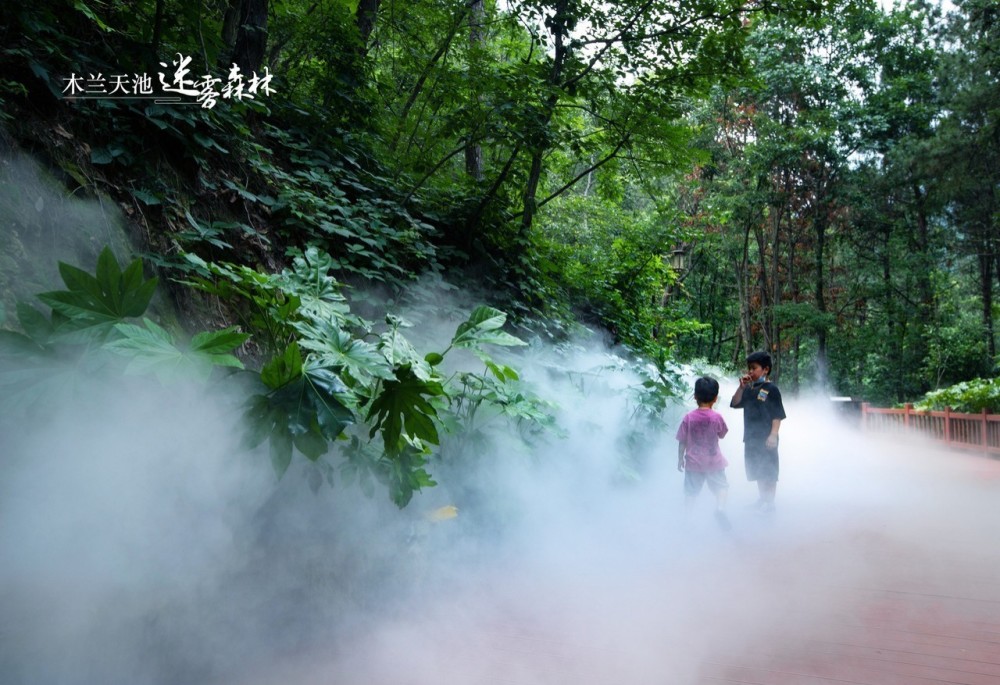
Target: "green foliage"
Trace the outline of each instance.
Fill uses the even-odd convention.
[[[953,291],[953,297],[943,297],[938,325],[928,334],[927,353],[923,366],[932,374],[932,387],[954,384],[959,381],[978,378],[990,374],[993,366],[983,332],[982,321],[973,298],[969,296],[958,298],[954,297],[957,291]]]
[[[626,387],[612,391],[622,395],[629,413],[623,424],[618,446],[620,455],[617,464],[617,477],[624,482],[635,482],[641,480],[647,471],[651,460],[660,457],[654,450],[658,442],[651,438],[673,429],[676,425],[673,419],[681,400],[690,393],[680,365],[661,350],[658,356],[652,359],[644,358],[626,358],[615,355],[607,355],[609,362],[599,368],[600,373],[625,374],[630,380]],[[585,396],[593,390],[585,388],[582,379],[578,390]],[[631,378],[638,378],[638,383],[631,382]],[[609,392],[608,388],[599,392]]]
[[[437,233],[436,228],[409,210],[384,180],[360,171],[354,155],[362,155],[364,150],[345,150],[340,157],[332,159],[320,151],[308,151],[308,142],[275,127],[268,127],[268,140],[276,147],[297,149],[290,160],[277,160],[269,148],[261,147],[250,163],[263,189],[255,200],[272,219],[285,244],[301,247],[316,246],[326,252],[335,260],[331,267],[343,278],[359,278],[396,285],[405,283],[412,273],[436,266],[438,249],[433,241]]]
[[[333,442],[343,438],[348,444],[338,452],[347,460],[340,466],[352,481],[366,486],[370,477],[387,485],[394,502],[403,507],[417,490],[433,482],[425,467],[445,433],[460,433],[470,427],[475,409],[484,404],[517,421],[549,422],[538,401],[518,386],[517,372],[491,359],[483,346],[519,346],[524,342],[503,330],[507,315],[489,306],[478,307],[458,326],[447,349],[420,354],[402,333],[409,324],[395,315],[387,315],[383,329],[351,312],[332,273],[336,261],[313,247],[294,256],[292,266],[274,275],[230,264],[209,263],[191,254],[187,259],[198,274],[188,283],[233,305],[248,331],[262,339],[268,356],[259,373],[264,389],[250,397],[245,419],[251,430],[248,447],[268,442],[272,463],[280,478],[290,466],[295,452],[320,465],[329,483],[335,479],[331,463],[324,460]],[[446,377],[440,370],[450,350],[467,349],[482,361],[493,380],[474,383],[468,371]]]
[[[327,112],[327,126],[348,129],[358,126],[369,112],[371,95],[366,87],[364,53],[353,15],[358,3],[333,0],[306,3],[293,0],[274,0],[272,16],[268,26],[269,40],[274,44],[287,46],[275,68],[280,70],[288,97],[303,105]]]
[[[820,330],[828,330],[833,329],[836,323],[836,317],[831,313],[818,311],[814,304],[810,302],[790,302],[776,305],[773,310],[775,318],[781,320],[789,333],[793,335],[810,335]]]
[[[67,290],[45,292],[37,296],[52,308],[48,316],[23,301],[17,304],[17,318],[22,332],[0,329],[0,386],[6,411],[28,410],[66,390],[82,394],[95,378],[116,368],[113,359],[118,356],[129,358],[124,373],[152,373],[165,382],[183,378],[208,379],[215,367],[242,368],[242,363],[231,353],[248,338],[231,328],[220,331],[198,333],[187,345],[178,346],[172,334],[148,318],[143,319],[144,327],[128,322],[145,314],[158,280],[144,278],[141,260],[134,260],[123,271],[110,249],[106,248],[99,255],[95,275],[62,262],[58,268]]]
[[[379,13],[371,36],[358,33],[357,3],[342,0],[271,0],[266,54],[280,96],[250,104],[221,102],[212,110],[128,100],[69,100],[61,93],[68,73],[157,73],[160,61],[181,51],[207,72],[228,59],[222,33],[226,3],[179,0],[44,0],[0,6],[0,115],[16,144],[45,149],[78,195],[102,190],[127,212],[155,265],[183,269],[187,279],[228,303],[241,331],[187,342],[141,317],[154,281],[134,282],[135,272],[66,273],[67,290],[42,296],[51,316],[20,306],[16,348],[65,356],[106,343],[118,362],[170,378],[176,368],[198,373],[233,362],[239,335],[253,334],[240,348],[248,366],[260,370],[297,348],[303,368],[328,368],[345,388],[334,393],[355,420],[340,436],[361,439],[351,472],[415,485],[427,454],[428,421],[445,443],[443,426],[541,408],[522,401],[499,361],[443,382],[447,350],[416,351],[395,323],[372,323],[354,315],[339,292],[341,283],[380,282],[396,296],[421,272],[446,272],[456,283],[470,277],[487,285],[492,305],[512,313],[511,329],[562,339],[579,321],[609,329],[615,341],[654,357],[663,352],[727,362],[751,347],[768,346],[797,380],[828,373],[843,392],[896,401],[987,372],[995,355],[995,315],[983,306],[995,289],[997,142],[996,24],[991,2],[966,0],[945,11],[917,2],[881,13],[874,3],[698,1],[676,4],[527,1],[458,5],[420,0]],[[690,268],[675,272],[662,258],[680,243],[689,248]],[[375,458],[360,426],[370,416],[382,439]],[[271,278],[287,256],[310,263]],[[283,446],[320,429],[289,428]],[[398,461],[372,470],[390,448]],[[460,402],[449,381],[471,395]]]
[[[664,412],[682,398],[686,391],[680,371],[676,363],[662,357],[655,363],[637,363],[632,365],[632,371],[642,379],[641,384],[633,393],[633,418],[639,419],[640,433],[645,429],[654,428],[662,424]]]
[[[961,413],[978,413],[985,410],[989,413],[1000,413],[1000,378],[977,378],[927,393],[922,400],[913,405],[917,410],[941,410],[948,408]]]
[[[304,365],[297,343],[293,343],[262,368],[260,378],[269,391],[251,396],[244,416],[248,431],[244,444],[251,449],[267,439],[272,464],[278,477],[283,476],[291,463],[294,449],[314,463],[329,450],[329,442],[339,438],[346,427],[355,421],[355,415],[342,399],[345,387],[339,378],[327,368]]]
[[[333,261],[313,248],[293,258],[293,267],[275,275],[229,264],[214,264],[189,255],[192,268],[200,273],[190,283],[243,309],[248,333],[232,328],[196,334],[187,344],[179,345],[169,331],[146,317],[140,325],[128,321],[144,315],[157,281],[143,278],[139,259],[122,270],[108,249],[101,253],[94,276],[78,268],[59,264],[67,290],[44,293],[40,296],[53,309],[49,318],[23,302],[16,308],[22,332],[0,330],[0,385],[6,402],[23,407],[64,388],[70,371],[82,385],[113,369],[113,358],[126,358],[125,374],[153,374],[165,383],[188,377],[208,378],[213,367],[243,370],[244,363],[231,354],[253,335],[264,337],[268,356],[257,372],[251,372],[256,388],[246,400],[244,446],[250,450],[266,442],[272,465],[279,478],[286,473],[298,452],[333,484],[336,470],[326,458],[334,444],[347,443],[339,452],[343,477],[369,491],[374,479],[385,483],[398,506],[405,506],[417,490],[435,484],[425,467],[444,435],[462,431],[472,423],[475,407],[490,406],[515,421],[551,425],[551,417],[542,411],[543,404],[520,387],[517,371],[492,359],[483,346],[519,346],[524,342],[503,330],[507,315],[489,306],[477,307],[458,327],[446,350],[420,355],[401,333],[407,322],[389,314],[384,331],[351,313],[331,272]],[[485,370],[477,383],[468,371],[446,376],[439,370],[452,349],[468,350],[483,362]],[[380,449],[371,445],[378,436]]]
[[[404,446],[401,442],[404,431],[410,445],[419,449],[422,443],[439,444],[439,437],[435,421],[437,413],[433,406],[428,402],[428,398],[442,395],[444,390],[440,383],[422,380],[416,376],[408,364],[395,370],[396,379],[382,382],[381,392],[373,398],[366,419],[372,422],[370,437],[381,434],[387,455],[394,456],[400,454]]]
[[[654,354],[661,348],[668,349],[691,322],[683,319],[665,305],[665,295],[677,281],[677,274],[668,266],[666,256],[682,239],[683,231],[666,202],[655,208],[641,196],[641,190],[627,184],[621,190],[627,195],[618,199],[571,194],[556,201],[551,214],[541,221],[545,230],[540,251],[558,286],[557,292],[576,307],[585,322],[598,324],[612,331],[617,341],[643,353]]]
[[[519,346],[527,343],[501,330],[506,321],[506,314],[490,307],[483,306],[474,310],[467,321],[458,326],[449,347],[470,349],[477,351],[482,345],[487,344],[506,346]]]
[[[60,263],[58,268],[67,290],[42,293],[37,297],[53,309],[53,339],[71,343],[98,342],[106,340],[113,327],[124,319],[141,316],[146,310],[157,286],[157,278],[143,279],[141,260],[134,260],[123,272],[109,248],[105,248],[99,255],[95,276],[65,263]]]
[[[162,382],[168,382],[178,377],[207,376],[213,366],[243,369],[243,363],[231,353],[238,348],[248,339],[250,335],[239,333],[232,327],[219,331],[197,333],[186,347],[179,347],[169,332],[147,318],[143,320],[144,326],[122,323],[115,324],[115,331],[122,337],[105,343],[104,348],[131,359],[124,372],[134,374],[154,373]]]

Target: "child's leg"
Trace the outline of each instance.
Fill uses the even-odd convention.
[[[718,490],[715,494],[716,500],[716,511],[724,511],[726,505],[728,493],[728,488],[723,488]]]
[[[763,502],[769,503],[773,504],[776,493],[776,487],[777,483],[774,481],[759,481],[758,483],[760,495]]]
[[[724,470],[712,472],[706,477],[711,491],[715,496],[717,512],[724,512],[728,494],[728,481]]]
[[[690,510],[693,505],[705,482],[705,475],[702,473],[685,470],[684,477],[685,509]]]
[[[715,518],[720,527],[726,531],[731,530],[731,525],[725,512],[725,508],[728,492],[728,483],[724,471],[719,471],[710,475],[709,485],[716,499]]]
[[[715,496],[716,500],[716,511],[720,512],[724,511],[727,499],[729,486],[725,471],[724,469],[713,473],[709,476],[709,484],[712,492]]]
[[[776,489],[776,481],[768,480],[760,480],[758,485],[760,496],[757,507],[760,512],[767,514],[775,511],[775,506],[774,502]]]

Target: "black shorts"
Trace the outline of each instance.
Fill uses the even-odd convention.
[[[770,449],[762,442],[746,442],[744,446],[745,454],[745,468],[748,481],[778,482],[779,473],[779,460],[777,447]]]

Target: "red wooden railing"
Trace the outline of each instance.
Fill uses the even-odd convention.
[[[910,403],[901,408],[877,408],[863,402],[861,417],[863,430],[902,435],[916,433],[922,434],[949,447],[978,450],[987,453],[1000,455],[1000,414],[989,414],[984,410],[979,414],[956,413],[947,408],[942,411],[915,411]]]

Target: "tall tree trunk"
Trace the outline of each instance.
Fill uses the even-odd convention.
[[[780,257],[780,229],[785,212],[786,205],[784,203],[774,208],[771,220],[769,243],[771,251],[770,256],[770,292],[768,293],[769,305],[767,313],[767,323],[769,330],[769,346],[772,356],[772,371],[776,378],[781,378],[782,356],[780,330],[780,326],[775,314],[775,308],[781,304],[781,282],[779,265]],[[786,190],[790,181],[786,178]]]
[[[269,0],[241,0],[236,38],[232,54],[232,62],[236,64],[244,75],[248,76],[259,71],[264,57],[267,41],[267,24]]]
[[[987,245],[984,245],[978,259],[981,283],[982,316],[984,332],[988,352],[991,362],[995,363],[996,353],[993,319],[993,255],[986,250]]]
[[[549,26],[554,38],[552,66],[548,79],[549,84],[554,90],[563,88],[563,69],[572,49],[566,43],[569,31],[567,22],[569,18],[569,0],[557,0],[554,13]],[[523,196],[524,204],[520,232],[522,237],[527,236],[530,231],[537,208],[536,197],[541,175],[543,158],[551,143],[536,143],[531,148],[531,165]],[[553,93],[544,101],[538,126],[545,127],[550,125],[559,97],[557,93]],[[532,136],[537,139],[545,139],[545,135]]]
[[[156,0],[153,30],[151,41],[151,52],[154,56],[158,55],[160,44],[162,37],[162,30],[164,15],[164,10],[165,0]]]
[[[914,325],[918,327],[917,335],[911,336],[909,345],[912,349],[911,360],[922,360],[927,357],[929,349],[928,337],[926,333],[936,322],[936,307],[931,275],[934,271],[934,260],[931,254],[930,235],[926,192],[916,180],[912,184],[912,191],[914,198],[917,231],[916,232],[917,250],[919,258],[916,280],[919,299],[917,316]]]
[[[540,182],[544,150],[537,149],[532,152],[530,169],[523,196],[524,205],[521,224],[521,236],[527,236],[533,223],[533,219],[537,209],[537,190]]]
[[[998,231],[994,231],[994,235],[992,252],[994,260],[993,269],[994,276],[997,277],[997,282],[1000,283],[1000,240],[995,237]],[[994,369],[997,365],[995,328],[993,326],[992,315],[989,320],[988,337],[988,348],[994,361]]]
[[[374,29],[377,15],[380,5],[380,0],[359,0],[356,12],[356,21],[361,41],[361,54],[366,55],[368,48],[368,41]]]
[[[772,314],[770,298],[770,277],[769,268],[770,264],[768,247],[767,243],[769,234],[765,234],[763,224],[756,224],[754,228],[754,234],[757,245],[758,263],[756,290],[760,300],[759,314],[760,324],[760,330],[763,340],[763,349],[767,350],[771,348],[771,323]],[[771,221],[770,213],[766,220]]]
[[[887,333],[885,337],[884,348],[888,363],[885,365],[897,379],[905,378],[907,371],[903,362],[904,336],[903,323],[905,316],[894,293],[891,254],[891,238],[890,233],[887,229],[882,237],[881,254],[883,306],[885,310]],[[897,401],[901,402],[906,400],[906,389],[904,383],[893,383]]]
[[[753,343],[752,338],[750,293],[748,273],[749,267],[749,253],[750,233],[752,229],[751,223],[748,221],[744,228],[742,253],[739,259],[735,260],[734,266],[739,304],[739,315],[738,340],[737,346],[734,352],[734,361],[738,366],[742,366],[743,361],[751,350]]]
[[[792,302],[797,303],[801,300],[798,282],[798,273],[796,267],[796,239],[795,232],[790,227],[787,233],[786,260],[786,272],[785,277],[790,290],[786,297]],[[791,389],[793,394],[797,394],[800,386],[800,353],[801,337],[797,325],[793,332],[792,351],[792,382]]]
[[[470,67],[479,61],[478,56],[482,50],[484,41],[483,25],[485,17],[485,9],[483,0],[473,0],[470,4],[469,27],[470,55],[469,59]],[[482,181],[483,172],[482,168],[483,160],[482,149],[470,134],[465,150],[465,165],[467,174],[476,182]],[[481,101],[481,97],[478,93],[478,88],[473,88],[473,92],[477,92],[476,99]],[[469,71],[471,78],[474,71],[471,67]]]
[[[800,387],[800,352],[801,338],[798,334],[794,334],[793,343],[792,347],[794,351],[792,373],[792,394],[797,394]]]
[[[224,14],[221,32],[221,36],[223,47],[218,56],[218,65],[220,69],[228,70],[232,63],[232,56],[238,32],[242,0],[228,0],[228,4]]]
[[[933,263],[930,253],[930,242],[928,212],[926,204],[926,193],[917,182],[913,182],[912,190],[915,200],[915,205],[917,229],[916,239],[920,258],[920,265],[917,276],[917,286],[922,310],[921,317],[929,317],[933,308],[934,299],[931,278]],[[930,322],[930,318],[924,318],[924,322]]]
[[[827,312],[827,306],[825,296],[825,245],[827,226],[827,208],[825,203],[818,203],[818,208],[813,220],[815,243],[815,259],[814,263],[815,277],[814,286],[816,307],[821,316],[820,322],[816,329],[817,349],[817,382],[821,388],[827,385],[827,328],[824,319]]]
[[[390,151],[395,152],[404,133],[405,125],[411,111],[417,102],[428,80],[431,76],[434,68],[439,61],[443,60],[450,50],[452,43],[464,22],[462,17],[456,17],[449,30],[437,47],[435,52],[424,66],[400,112],[399,119],[394,136],[390,144]],[[414,126],[414,136],[416,132],[416,126]],[[410,143],[412,144],[412,134]]]
[[[480,199],[475,209],[470,215],[467,221],[464,244],[466,250],[470,252],[478,233],[479,228],[487,209],[496,199],[500,189],[510,175],[516,161],[520,155],[521,151],[520,145],[516,145],[512,151],[500,172]]]
[[[998,238],[998,222],[996,218],[1000,209],[997,205],[997,195],[993,194],[988,204],[989,210],[985,217],[983,248],[985,266],[983,296],[983,318],[988,352],[991,365],[995,368],[997,364],[997,352],[995,330],[993,319],[993,297],[994,277],[1000,277],[1000,270],[996,270],[1000,264],[1000,238]]]

